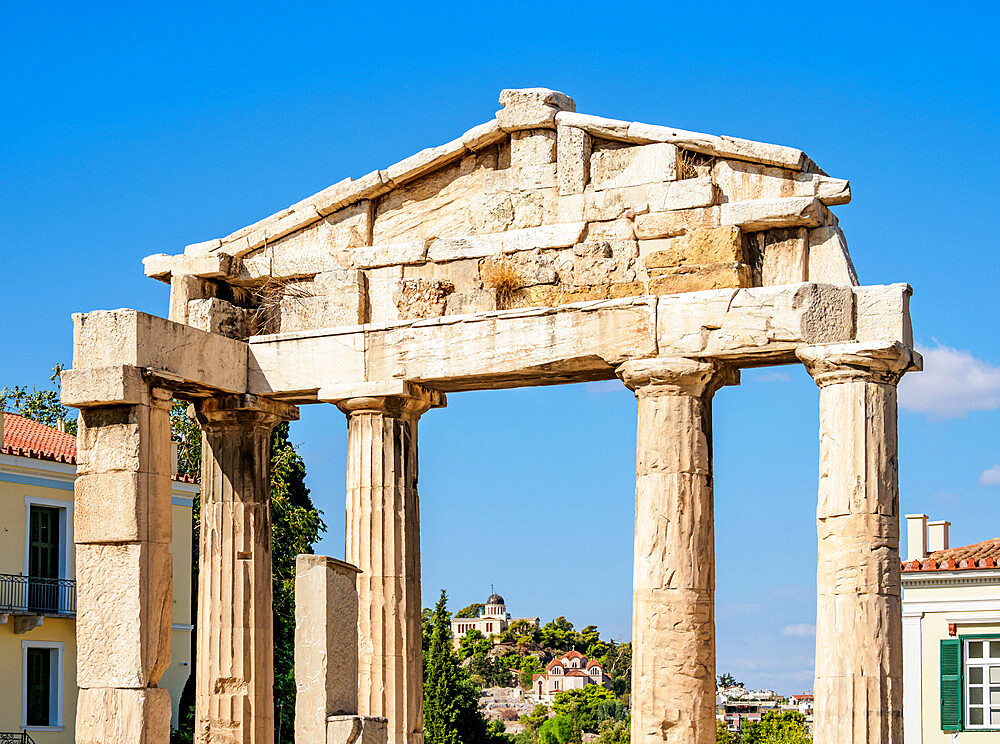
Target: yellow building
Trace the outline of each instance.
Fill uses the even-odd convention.
[[[907,515],[907,551],[902,573],[904,744],[983,744],[1000,742],[1000,538],[996,538],[966,546],[949,547],[948,521],[929,522],[926,514]]]
[[[3,413],[0,425],[0,639],[0,733],[25,731],[38,744],[68,744],[74,741],[76,697],[75,603],[76,595],[73,538],[73,488],[76,466],[76,437],[10,413]],[[195,483],[175,478],[173,485],[173,538],[174,602],[171,663],[159,685],[169,689],[173,703],[173,723],[176,727],[179,696],[191,672],[191,579],[192,504],[199,487]]]

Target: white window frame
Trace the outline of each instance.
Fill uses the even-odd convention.
[[[964,704],[962,730],[973,731],[996,731],[1000,726],[991,722],[991,709],[997,707],[991,703],[990,689],[991,685],[989,670],[1000,666],[1000,662],[989,653],[990,644],[1000,642],[1000,637],[973,637],[963,638],[962,651],[963,659],[962,680],[962,695]],[[972,684],[969,671],[970,667],[983,668],[983,683],[975,686],[982,688],[983,694],[983,704],[972,704],[970,690]],[[969,644],[975,642],[984,643],[983,657],[973,660],[969,654]],[[970,722],[972,706],[983,709],[983,724],[974,724]]]
[[[64,661],[65,651],[63,642],[37,641],[23,640],[22,645],[22,671],[21,692],[22,704],[21,708],[22,718],[21,729],[29,731],[64,731],[63,704],[64,670]],[[54,717],[55,723],[47,726],[27,726],[27,649],[48,649],[57,652],[50,655],[52,662],[52,668],[50,674],[50,721]]]
[[[25,529],[23,576],[28,576],[30,564],[30,510],[33,505],[60,509],[60,519],[59,526],[62,537],[62,543],[59,559],[59,579],[71,579],[70,570],[73,541],[72,529],[73,523],[73,502],[71,501],[31,496],[25,496],[25,513],[24,517]]]

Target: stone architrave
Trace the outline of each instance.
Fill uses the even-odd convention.
[[[711,445],[711,399],[717,387],[738,382],[738,371],[714,363],[682,358],[656,358],[626,362],[617,369],[619,377],[635,392],[638,403],[633,610],[633,663],[631,739],[634,744],[712,744],[715,740],[714,508]]]
[[[818,549],[814,737],[815,744],[897,744],[902,741],[902,644],[897,461],[897,382],[906,371],[920,368],[920,356],[898,342],[894,344],[834,344],[800,348],[798,355],[820,388],[820,472],[817,515]]]
[[[295,584],[295,622],[294,664],[296,685],[295,744],[325,744],[327,736],[327,716],[357,713],[358,698],[358,603],[357,580],[359,570],[354,566],[327,556],[313,555],[298,555],[296,559]]]
[[[75,488],[74,539],[76,543],[78,592],[76,632],[78,702],[76,716],[76,741],[88,744],[165,744],[169,741],[170,695],[157,686],[171,659],[170,634],[173,596],[170,545],[172,535],[170,489],[171,458],[169,412],[171,392],[147,380],[133,367],[120,367],[97,375],[77,374],[68,385],[63,398],[82,407],[78,440],[78,477]],[[80,401],[95,397],[103,399],[103,406],[84,406]],[[100,387],[102,395],[91,394]]]
[[[273,678],[272,554],[269,506],[271,429],[280,421],[299,417],[295,406],[251,395],[233,395],[204,399],[196,405],[197,418],[203,429],[201,520],[197,630],[196,708],[195,741],[205,744],[270,744],[274,738]]]
[[[362,570],[358,579],[359,599],[359,668],[358,711],[362,716],[387,718],[389,744],[423,744],[419,508],[417,488],[417,421],[429,408],[443,405],[445,396],[399,380],[386,385],[369,385],[369,395],[364,395],[365,386],[358,386],[357,392],[320,390],[320,398],[335,403],[348,415],[346,560]]]

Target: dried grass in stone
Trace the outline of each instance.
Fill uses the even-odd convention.
[[[689,150],[679,148],[677,154],[677,160],[678,178],[681,180],[692,178],[696,178],[703,175],[708,175],[716,159],[714,156],[707,155]]]
[[[508,255],[497,260],[485,261],[480,270],[483,285],[494,292],[497,309],[509,309],[513,304],[516,293],[522,282],[522,278],[520,272]]]
[[[263,283],[248,287],[232,286],[234,303],[249,309],[248,324],[251,335],[262,335],[279,332],[280,327],[281,305],[283,300],[290,300],[303,304],[303,300],[315,296],[308,283],[298,280],[268,277]]]

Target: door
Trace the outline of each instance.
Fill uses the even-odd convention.
[[[54,612],[59,611],[58,594],[58,583],[59,575],[60,509],[56,508],[32,505],[30,509],[30,517],[28,609],[33,611]]]

